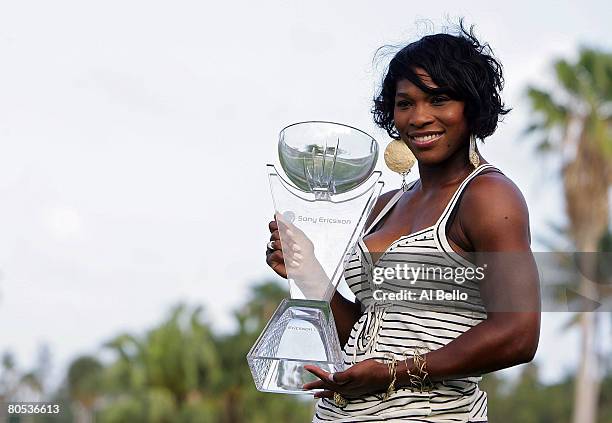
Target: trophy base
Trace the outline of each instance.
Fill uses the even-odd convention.
[[[301,387],[306,383],[318,380],[316,376],[304,369],[304,365],[311,364],[331,373],[345,370],[341,349],[334,320],[329,303],[325,301],[297,299],[284,299],[247,355],[247,360],[258,391],[292,394],[312,393],[320,390],[305,390]]]

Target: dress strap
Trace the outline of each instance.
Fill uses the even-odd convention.
[[[399,200],[405,191],[400,188],[395,195],[390,199],[377,216],[364,233],[364,235],[367,235]],[[418,181],[418,179],[411,182],[406,191],[410,190]]]
[[[460,185],[454,194],[435,226],[435,238],[442,251],[445,252],[448,258],[460,266],[469,267],[473,266],[473,264],[454,251],[447,238],[446,233],[446,226],[454,208],[456,207],[462,194],[469,183],[472,180],[483,171],[487,169],[494,169],[501,173],[496,167],[490,164],[482,164],[473,171]]]
[[[464,180],[459,186],[451,198],[451,199],[444,210],[435,226],[445,228],[446,223],[451,215],[454,208],[458,202],[463,192],[471,180],[473,179],[484,170],[493,168],[498,169],[494,165],[488,164],[482,164],[473,170]]]

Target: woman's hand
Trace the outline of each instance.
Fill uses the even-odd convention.
[[[313,243],[303,231],[286,219],[281,214],[277,213],[274,221],[269,224],[271,235],[271,241],[266,252],[267,262],[280,276],[291,279],[307,298],[323,298],[332,287],[327,275],[316,257]]]
[[[391,379],[387,365],[372,359],[367,359],[356,364],[345,371],[333,373],[333,378],[329,378],[332,374],[314,365],[307,365],[303,368],[320,378],[320,380],[308,383],[302,387],[307,390],[312,389],[325,389],[324,391],[315,393],[314,398],[332,398],[334,393],[337,392],[347,398],[359,397],[368,394],[380,392],[385,392],[391,383]]]
[[[266,263],[280,276],[287,279],[287,273],[285,265],[278,226],[276,220],[269,221],[269,229],[271,234],[270,238],[270,242],[266,251]]]
[[[289,276],[298,282],[313,274],[313,271],[320,267],[314,253],[314,246],[308,237],[297,227],[284,219],[281,214],[275,214],[275,220],[269,222],[269,229],[271,233],[270,240],[266,253],[266,262],[273,270],[283,278],[287,278],[289,270],[290,274]]]

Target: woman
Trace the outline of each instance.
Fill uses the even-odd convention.
[[[406,144],[418,162],[420,178],[406,189],[391,191],[380,196],[345,272],[345,279],[357,297],[354,303],[335,293],[331,303],[348,370],[332,374],[311,365],[305,368],[321,379],[305,385],[304,389],[320,389],[314,421],[352,422],[356,421],[483,422],[487,420],[486,394],[477,387],[481,374],[532,361],[537,348],[540,324],[538,278],[530,247],[528,210],[522,195],[516,186],[496,168],[485,161],[475,148],[474,138],[484,139],[495,132],[499,116],[507,113],[500,96],[503,83],[501,67],[486,44],[481,45],[472,32],[462,28],[457,35],[441,34],[426,36],[400,50],[391,61],[373,109],[375,122],[393,138]],[[413,263],[424,262],[436,252],[436,264],[457,268],[462,266],[486,268],[486,277],[476,283],[467,308],[443,309],[433,307],[416,310],[374,300],[371,271],[389,259]],[[280,276],[287,277],[277,225],[274,220],[269,226],[272,234],[267,253],[267,262]]]

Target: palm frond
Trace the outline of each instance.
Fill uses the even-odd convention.
[[[575,66],[570,64],[565,60],[561,59],[554,63],[554,68],[557,80],[564,89],[574,97],[581,98],[583,95],[579,74],[580,70]]]
[[[607,158],[610,163],[612,163],[612,131],[608,122],[599,115],[596,110],[592,112],[587,121],[587,129],[589,137],[589,141],[594,142],[599,151]]]
[[[567,120],[569,113],[567,109],[564,105],[558,103],[553,99],[552,95],[542,90],[530,86],[527,91],[527,95],[531,103],[533,110],[537,112],[543,119],[541,124],[543,128],[549,129],[556,126],[565,124]]]
[[[536,145],[536,151],[540,152],[541,153],[546,153],[550,152],[554,150],[554,144],[547,138],[546,138],[542,140]]]
[[[600,101],[612,101],[612,54],[588,48],[583,47],[580,51],[579,57],[576,68],[580,69],[584,82],[584,87],[590,87],[596,99]]]
[[[532,122],[523,130],[522,135],[529,135],[536,132],[546,129],[544,123],[542,122]]]

